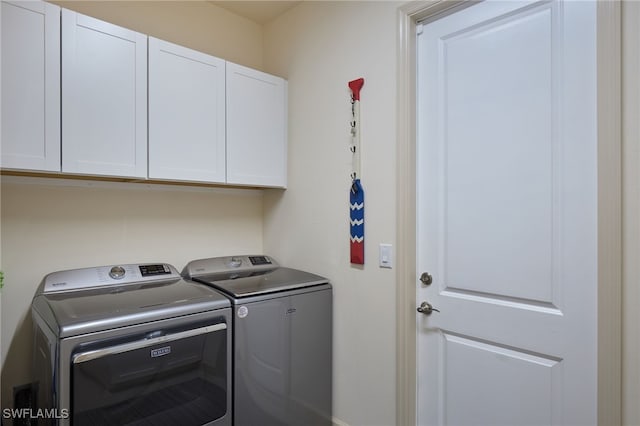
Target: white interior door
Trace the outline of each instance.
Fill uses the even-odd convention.
[[[596,425],[597,385],[597,151],[596,114],[596,2],[529,2],[485,1],[419,27],[418,42],[418,276],[428,271],[434,279],[431,285],[419,283],[416,300],[428,302],[441,311],[429,315],[417,313],[418,347],[418,423],[433,425]]]

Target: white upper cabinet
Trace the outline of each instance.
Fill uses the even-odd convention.
[[[60,7],[42,2],[28,2],[23,1],[13,3],[1,2],[1,12],[2,114],[1,149],[0,164],[2,168],[44,171],[60,171]]]
[[[227,62],[227,183],[232,184],[277,187],[286,187],[287,153],[287,85],[284,79],[235,64]]]
[[[287,83],[284,79],[167,42],[47,3],[35,1],[2,1],[1,53],[2,65],[2,115],[0,168],[5,169],[56,172],[67,174],[86,175],[285,188],[287,175]]]
[[[145,178],[147,174],[147,37],[142,34],[70,11],[62,9],[62,171],[69,173]]]
[[[149,178],[220,183],[225,183],[225,61],[215,57],[164,41],[149,37]]]

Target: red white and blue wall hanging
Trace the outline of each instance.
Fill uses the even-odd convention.
[[[352,163],[351,184],[349,192],[350,208],[350,263],[355,264],[364,265],[364,190],[362,185],[360,169],[360,92],[364,84],[364,78],[359,78],[348,83],[351,93],[352,114],[351,127],[351,141],[350,150],[352,154]]]

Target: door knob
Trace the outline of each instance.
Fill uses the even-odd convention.
[[[432,276],[431,274],[427,272],[423,272],[420,277],[420,280],[423,284],[428,286],[428,285],[432,284],[433,280]]]
[[[421,303],[421,305],[417,308],[417,312],[427,315],[431,315],[433,311],[437,312],[441,312],[439,310],[435,308],[429,303],[425,301]]]

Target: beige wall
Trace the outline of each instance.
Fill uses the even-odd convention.
[[[395,270],[378,268],[378,243],[395,243],[396,30],[396,11],[399,2],[322,2],[302,3],[265,27],[265,70],[289,78],[289,186],[286,192],[268,192],[265,196],[265,250],[285,264],[328,276],[334,285],[334,417],[350,425],[391,425],[395,423],[395,288]],[[365,192],[366,265],[362,268],[349,265],[349,248],[348,193],[351,155],[348,150],[351,104],[347,82],[360,77],[365,79],[361,105],[362,127],[362,175]]]
[[[189,259],[235,253],[263,253],[262,191],[248,190],[214,190],[162,187],[132,184],[79,184],[68,181],[64,184],[2,177],[1,210],[1,268],[5,273],[5,287],[2,291],[0,315],[0,364],[2,368],[0,392],[0,406],[9,407],[12,403],[12,387],[30,382],[31,338],[30,302],[38,284],[45,274],[54,270],[114,263],[155,261],[172,263],[180,270]],[[263,69],[262,26],[204,1],[175,2],[155,1],[132,2],[124,1],[58,2],[54,3],[76,11],[254,68]]]

